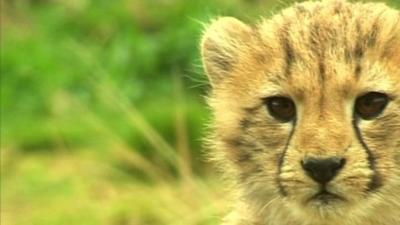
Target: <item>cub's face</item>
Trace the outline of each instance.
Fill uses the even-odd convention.
[[[252,28],[233,18],[220,18],[207,29],[202,44],[203,61],[213,87],[210,102],[214,112],[214,134],[211,140],[217,150],[219,162],[225,165],[229,175],[237,179],[242,197],[262,210],[279,205],[290,208],[293,214],[316,219],[345,216],[350,213],[361,216],[385,204],[399,208],[400,182],[400,23],[399,12],[380,5],[351,4],[340,1],[329,3],[307,3],[298,5]]]

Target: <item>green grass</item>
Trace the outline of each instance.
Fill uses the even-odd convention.
[[[225,207],[222,190],[217,187],[217,182],[210,180],[195,179],[176,181],[168,181],[163,178],[154,183],[145,183],[136,179],[126,172],[113,165],[118,160],[118,155],[105,159],[94,159],[92,150],[80,149],[79,154],[61,153],[54,155],[36,154],[22,157],[17,155],[10,149],[3,149],[3,158],[8,161],[3,169],[6,173],[1,175],[4,180],[2,195],[2,224],[31,224],[35,225],[56,224],[82,224],[86,225],[95,224],[218,224],[219,217]],[[11,162],[18,159],[18,163]]]
[[[1,11],[1,146],[1,225],[56,225],[60,224],[77,225],[105,224],[110,225],[153,225],[162,224],[203,225],[219,224],[221,216],[229,209],[229,197],[203,156],[202,140],[210,115],[203,98],[209,88],[200,65],[198,45],[204,23],[218,15],[236,16],[245,21],[252,21],[288,5],[287,1],[229,0],[114,0],[70,0],[66,1],[46,0],[1,0]],[[395,0],[390,5],[400,6]]]
[[[208,89],[201,71],[197,46],[202,27],[201,21],[207,21],[214,13],[212,9],[220,8],[229,11],[234,7],[223,1],[127,1],[20,1],[2,1],[1,76],[1,155],[2,162],[1,223],[10,225],[29,224],[47,225],[62,224],[217,224],[227,206],[218,181],[206,174],[208,169],[201,154],[201,139],[204,135],[204,125],[210,116],[202,97]]]

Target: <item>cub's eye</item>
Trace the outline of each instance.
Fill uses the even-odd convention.
[[[374,118],[378,116],[385,108],[389,101],[389,97],[385,94],[377,92],[370,92],[356,99],[355,107],[355,110],[356,114],[362,118],[362,119],[369,120]]]
[[[266,99],[266,103],[269,113],[276,119],[282,122],[288,122],[292,120],[293,120],[296,115],[296,110],[294,102],[289,98],[285,97],[281,97],[275,96],[277,97],[271,97]]]

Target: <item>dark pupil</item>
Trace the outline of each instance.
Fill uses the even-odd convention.
[[[292,119],[293,118],[295,113],[294,104],[291,100],[283,97],[276,97],[269,100],[268,104],[268,108],[270,112],[271,115],[275,117],[275,118],[284,122],[286,122]]]
[[[357,109],[358,114],[365,119],[369,119],[373,117],[376,117],[385,107],[388,101],[386,95],[379,93],[370,93],[368,94],[363,96],[358,100]]]
[[[290,115],[292,110],[291,105],[288,101],[282,100],[277,100],[279,101],[274,101],[273,100],[272,105],[274,109],[274,110],[280,114],[285,115]]]

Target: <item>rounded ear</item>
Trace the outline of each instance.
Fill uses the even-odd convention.
[[[206,29],[202,39],[201,46],[202,59],[203,65],[208,76],[212,86],[216,85],[227,76],[238,59],[238,55],[248,43],[251,38],[252,30],[249,26],[234,18],[230,17],[222,17],[212,22]]]

